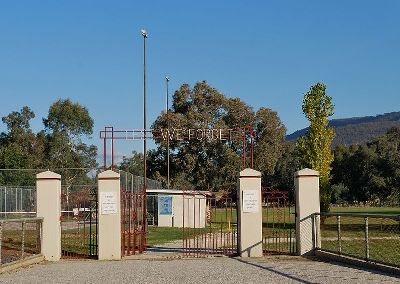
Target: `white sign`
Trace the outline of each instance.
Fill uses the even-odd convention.
[[[114,192],[101,192],[100,198],[101,206],[101,214],[113,214],[118,213],[117,200],[116,193]]]
[[[73,208],[73,214],[74,216],[78,216],[79,214],[79,208]]]
[[[259,211],[259,192],[256,190],[243,190],[243,196],[242,200],[243,204],[243,212],[250,213],[254,213]]]

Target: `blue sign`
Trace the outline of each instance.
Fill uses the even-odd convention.
[[[172,215],[172,196],[159,196],[158,199],[158,205],[159,215]]]

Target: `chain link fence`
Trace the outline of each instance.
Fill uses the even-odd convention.
[[[393,266],[400,267],[400,216],[392,216],[369,214],[335,213],[323,213],[319,214],[315,214],[316,224],[320,223],[320,233],[316,239],[317,249],[343,255],[365,260],[369,262],[373,262]]]
[[[34,217],[36,213],[36,187],[32,186],[0,186],[0,219],[11,218]]]
[[[143,190],[144,184],[144,178],[140,176],[136,176],[128,172],[123,171],[119,170],[120,177],[121,187],[131,192],[142,192]],[[147,178],[147,189],[162,189],[162,182]]]
[[[5,264],[24,259],[31,256],[41,254],[41,234],[43,218],[22,218],[20,219],[14,219],[0,220],[0,263]]]
[[[27,218],[36,216],[36,186],[16,185],[19,181],[15,177],[9,182],[14,185],[0,185],[0,219]],[[59,171],[62,175],[62,191],[68,195],[87,191],[91,188],[97,186],[96,176],[102,169],[65,169]],[[121,187],[132,193],[143,191],[143,184],[144,178],[121,170],[119,171],[121,178]],[[147,189],[162,189],[162,183],[152,179],[147,179]],[[35,173],[42,171],[38,169],[32,172],[29,172],[29,178],[35,181]],[[18,172],[13,174],[17,176]]]

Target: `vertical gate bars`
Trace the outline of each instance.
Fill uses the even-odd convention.
[[[146,228],[145,210],[146,195],[142,192],[135,192],[133,186],[133,181],[130,188],[127,183],[128,188],[121,186],[121,254],[124,256],[139,254],[143,253],[146,249],[145,238],[147,233]]]
[[[73,258],[96,258],[98,254],[97,236],[98,230],[98,204],[96,187],[92,186],[88,188],[85,186],[81,192],[69,193],[67,190],[61,194],[61,204],[62,208],[61,215],[61,228],[62,232],[61,237],[62,257]]]
[[[295,249],[294,232],[295,224],[292,224],[292,217],[293,213],[291,211],[293,206],[288,199],[288,191],[283,191],[267,189],[263,189],[262,193],[263,199],[263,250],[264,254],[290,254],[295,253]],[[293,218],[295,220],[294,215]]]
[[[183,252],[184,256],[197,257],[203,257],[219,255],[232,256],[237,254],[237,218],[233,200],[229,197],[223,197],[219,199],[214,196],[206,195],[202,195],[198,193],[186,192],[183,195]]]

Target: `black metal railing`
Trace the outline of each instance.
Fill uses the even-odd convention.
[[[20,219],[4,219],[0,220],[0,264],[6,264],[21,260],[31,256],[38,255],[41,253],[41,237],[43,218],[22,218]]]
[[[314,215],[314,224],[321,229],[316,231],[315,240],[315,247],[320,250],[364,260],[369,262],[373,262],[391,266],[400,267],[400,216],[369,214],[339,213],[322,213]]]

